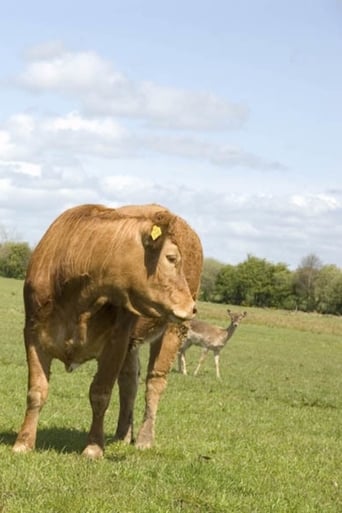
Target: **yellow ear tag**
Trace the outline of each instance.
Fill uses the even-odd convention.
[[[151,234],[150,234],[152,239],[155,240],[161,236],[162,232],[161,228],[159,226],[155,225],[154,225],[152,229]]]

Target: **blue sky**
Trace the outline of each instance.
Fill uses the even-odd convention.
[[[163,204],[188,220],[201,236],[206,256],[233,264],[243,261],[249,253],[276,262],[282,261],[295,268],[303,257],[313,252],[325,263],[342,266],[342,125],[342,0],[303,0],[181,1],[165,2],[146,0],[47,3],[35,0],[2,6],[0,22],[0,231],[35,244],[53,219],[66,208],[79,203],[94,202],[117,206],[124,204],[156,202]]]

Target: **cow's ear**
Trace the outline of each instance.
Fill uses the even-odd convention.
[[[155,249],[159,249],[162,245],[165,237],[165,232],[161,226],[157,224],[153,224],[149,232],[143,234],[142,240],[145,248]]]
[[[157,225],[164,229],[164,230],[168,228],[171,222],[174,218],[175,216],[172,214],[167,210],[162,210],[155,213],[152,218],[152,222]]]
[[[154,249],[160,249],[164,241],[166,235],[169,231],[169,227],[170,223],[174,216],[173,216],[167,211],[159,211],[153,216],[152,221],[151,227],[148,233],[144,233],[143,240],[144,247]]]

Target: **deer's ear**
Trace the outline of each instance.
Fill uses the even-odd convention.
[[[229,309],[227,309],[227,313],[230,314],[231,314],[231,310]]]
[[[243,314],[244,317],[248,316],[247,315],[247,311],[244,311]]]

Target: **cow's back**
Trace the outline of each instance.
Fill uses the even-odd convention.
[[[80,205],[82,206],[72,208],[62,213],[49,227],[34,250],[29,263],[26,275],[24,287],[24,297],[26,302],[32,302],[36,301],[38,306],[52,300],[56,293],[56,289],[67,276],[63,277],[68,267],[72,273],[75,262],[67,264],[70,259],[70,255],[79,255],[80,260],[90,243],[96,229],[96,219],[99,214],[104,212],[106,208],[100,205]],[[79,277],[87,273],[82,273],[82,265],[77,273]]]

